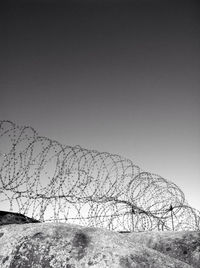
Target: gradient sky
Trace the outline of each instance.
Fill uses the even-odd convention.
[[[200,210],[200,87],[200,35],[199,2],[191,0],[185,1],[168,0],[164,1],[142,0],[134,1],[100,1],[65,1],[35,1],[17,1],[17,5],[9,1],[0,10],[1,39],[0,43],[0,120],[10,120],[20,125],[31,125],[42,135],[69,145],[80,145],[85,148],[116,153],[129,158],[143,169],[160,175],[176,183],[184,192],[188,201],[194,207]]]

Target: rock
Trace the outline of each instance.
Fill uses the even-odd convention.
[[[7,211],[0,211],[0,225],[15,224],[21,224],[30,223],[34,223],[38,222],[39,224],[39,221],[32,218],[30,218],[22,214],[18,213],[11,212]]]
[[[182,231],[178,232],[168,231],[163,232],[149,232],[133,233],[125,234],[128,239],[133,242],[138,242],[150,248],[158,251],[164,254],[169,256],[180,260],[193,266],[193,267],[200,268],[200,232],[192,231]]]
[[[137,242],[127,234],[122,234],[103,229],[84,227],[76,225],[72,225],[65,223],[32,223],[28,224],[16,224],[0,226],[0,267],[3,268],[146,268],[188,268],[193,266],[186,263],[184,261],[178,260],[174,257],[168,256],[156,250],[150,248],[142,243]]]

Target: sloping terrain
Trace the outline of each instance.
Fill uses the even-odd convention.
[[[168,254],[163,250],[161,250],[161,237],[157,234],[151,236],[145,233],[135,234],[122,234],[98,228],[89,228],[76,225],[71,225],[64,223],[31,223],[27,224],[13,224],[0,227],[0,267],[3,268],[65,268],[132,268],[143,267],[156,268],[160,267],[165,268],[173,268],[200,267],[197,262],[191,263],[187,263],[189,259],[181,259],[178,252],[172,254]],[[190,243],[194,242],[194,250],[199,257],[199,233],[195,233],[188,233],[187,239]],[[170,241],[172,250],[176,248],[180,247],[180,243],[176,245],[176,235],[168,233],[168,237],[173,237]],[[167,241],[165,237],[163,247],[166,247]],[[180,236],[185,239],[180,232]],[[156,238],[158,242],[156,245]]]
[[[151,248],[171,257],[178,259],[191,265],[194,267],[200,267],[200,232],[190,231],[182,231],[178,232],[168,231],[163,232],[146,232],[134,233],[124,234],[130,241],[139,243]]]

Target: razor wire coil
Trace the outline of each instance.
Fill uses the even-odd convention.
[[[0,199],[1,207],[7,210],[19,212],[42,221],[56,221],[80,224],[88,226],[102,227],[118,231],[170,230],[200,230],[200,213],[188,205],[183,193],[177,185],[157,175],[142,170],[130,160],[118,155],[94,150],[88,150],[78,146],[64,146],[58,142],[45,137],[41,137],[32,127],[26,126],[21,127],[10,121],[2,120],[0,124]]]

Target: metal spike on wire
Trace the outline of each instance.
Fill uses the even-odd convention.
[[[58,142],[45,137],[41,137],[31,126],[19,126],[10,121],[2,120],[0,124],[0,198],[1,210],[12,211],[43,221],[65,222],[97,227],[102,227],[118,231],[126,232],[150,230],[200,230],[200,213],[188,205],[182,192],[176,184],[157,175],[143,171],[129,159],[114,154],[85,149],[79,146],[64,146]]]

